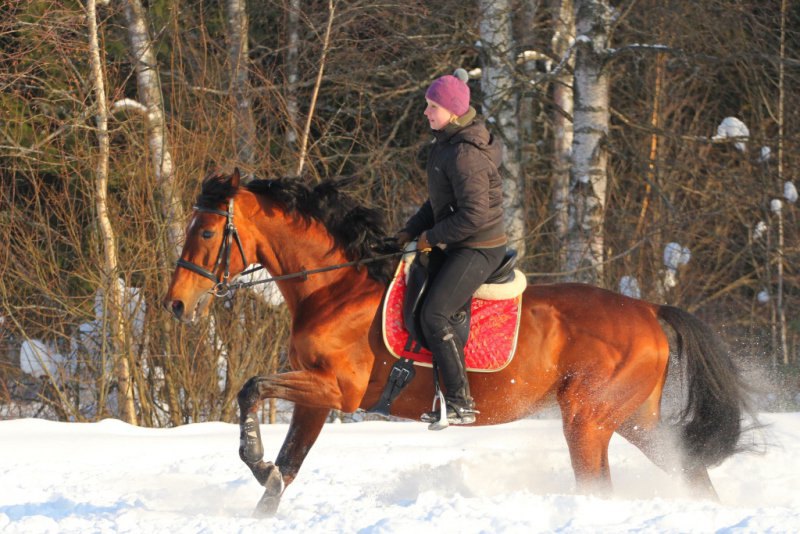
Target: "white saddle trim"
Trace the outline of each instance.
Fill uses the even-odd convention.
[[[527,286],[527,278],[525,274],[518,269],[514,269],[513,273],[514,277],[512,281],[500,284],[484,284],[479,287],[474,294],[474,297],[485,300],[505,300],[517,297],[523,293]]]
[[[511,281],[501,284],[484,284],[479,287],[474,294],[474,297],[485,300],[504,300],[514,298],[522,294],[527,286],[527,278],[525,274],[517,269],[513,270],[514,277]],[[406,284],[408,284],[411,267],[416,254],[405,254],[403,258],[405,265]],[[405,252],[416,251],[416,240],[406,244]]]

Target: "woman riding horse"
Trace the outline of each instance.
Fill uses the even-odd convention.
[[[332,409],[350,412],[376,404],[395,359],[386,348],[381,331],[382,302],[391,265],[381,261],[362,266],[353,263],[374,257],[373,244],[385,238],[378,213],[358,205],[331,181],[309,189],[295,180],[255,180],[241,187],[238,172],[208,176],[187,228],[185,245],[163,302],[176,318],[190,322],[207,313],[214,294],[221,291],[252,261],[263,265],[276,279],[292,318],[288,354],[292,371],[250,378],[239,393],[241,443],[238,453],[265,489],[258,513],[274,514],[286,486],[293,481]],[[608,492],[612,488],[607,450],[613,432],[622,435],[666,471],[681,474],[699,495],[715,496],[707,470],[738,451],[747,397],[740,376],[718,337],[692,314],[674,307],[656,305],[583,284],[529,285],[522,298],[518,344],[512,361],[497,372],[473,374],[470,391],[481,407],[474,424],[498,424],[526,417],[555,397],[561,410],[564,432],[579,490]],[[258,420],[259,403],[267,398],[281,398],[295,403],[289,431],[274,463],[265,461]],[[420,366],[416,377],[392,406],[393,415],[414,419],[430,405],[433,377],[429,368]],[[669,366],[684,362],[688,395],[678,421],[662,422],[660,405]],[[343,263],[350,266],[301,278],[292,274]],[[677,333],[675,359],[671,357],[664,323]]]
[[[428,283],[427,295],[421,314],[422,333],[445,385],[446,414],[449,424],[469,424],[474,422],[476,414],[474,399],[470,394],[464,356],[465,339],[461,339],[451,323],[451,318],[467,303],[478,288],[501,263],[505,255],[507,239],[504,231],[502,181],[498,169],[502,156],[502,146],[488,131],[471,104],[466,70],[458,69],[455,76],[447,75],[437,79],[427,88],[425,114],[436,139],[429,153],[426,168],[428,179],[428,199],[397,235],[400,246],[419,236],[417,249],[425,253],[433,246],[441,247],[443,259],[434,276]],[[422,420],[429,423],[438,423],[441,411],[435,410],[422,415]]]

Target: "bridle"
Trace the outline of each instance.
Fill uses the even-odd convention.
[[[232,244],[234,240],[241,254],[244,267],[249,265],[237,230],[233,221],[234,211],[234,201],[231,197],[226,211],[197,205],[193,206],[194,211],[219,215],[227,218],[222,240],[213,269],[208,270],[199,265],[180,258],[176,262],[176,266],[185,268],[210,280],[216,285],[209,291],[217,297],[225,297],[232,291],[229,283],[230,275],[230,264]],[[219,269],[221,264],[225,267],[221,279],[215,274]]]

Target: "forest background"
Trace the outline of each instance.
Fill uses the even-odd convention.
[[[239,167],[246,174],[264,178],[296,175],[311,185],[328,178],[357,175],[349,193],[385,214],[388,232],[397,230],[425,197],[425,177],[420,162],[432,137],[423,116],[425,87],[435,78],[462,66],[470,73],[473,102],[505,144],[504,174],[509,233],[531,282],[582,281],[695,312],[725,337],[741,366],[760,384],[760,409],[799,409],[800,247],[795,183],[800,154],[800,4],[789,0],[625,0],[442,0],[438,2],[354,0],[110,0],[4,0],[0,21],[0,417],[34,416],[81,421],[116,416],[133,423],[160,427],[204,420],[236,420],[236,394],[247,377],[283,369],[290,316],[268,291],[238,291],[234,298],[217,299],[208,319],[193,327],[178,324],[159,306],[181,244],[183,228],[202,179],[210,169]]]

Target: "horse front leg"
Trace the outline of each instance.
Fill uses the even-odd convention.
[[[304,459],[316,440],[325,422],[330,409],[350,409],[357,400],[345,399],[335,377],[315,371],[297,371],[264,377],[255,376],[247,382],[238,395],[240,411],[240,441],[239,454],[241,459],[251,470],[257,481],[265,487],[265,491],[254,512],[260,516],[272,516],[276,512],[285,488],[294,480]],[[275,464],[263,460],[264,452],[257,411],[264,398],[281,398],[294,402],[295,406],[289,430]]]
[[[240,458],[250,469],[259,484],[265,487],[265,492],[256,508],[255,515],[262,516],[271,516],[276,512],[282,494],[285,489],[286,483],[280,470],[274,463],[263,461],[264,451],[263,444],[260,432],[260,423],[257,412],[261,403],[254,385],[255,376],[249,380],[238,394],[238,400],[240,411],[240,439],[239,454]]]

